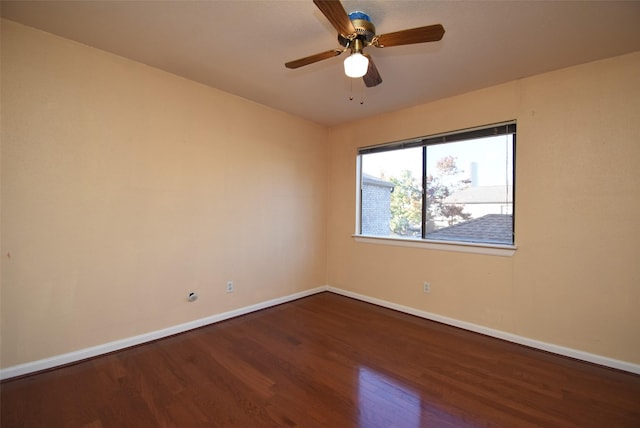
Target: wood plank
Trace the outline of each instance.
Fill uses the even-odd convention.
[[[570,359],[415,317],[327,292],[59,369],[3,382],[0,386],[2,427],[147,427],[178,426],[263,427],[388,427],[458,427],[487,426],[510,427],[640,427],[640,376]]]

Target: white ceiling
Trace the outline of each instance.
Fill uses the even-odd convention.
[[[294,70],[285,69],[284,62],[339,47],[334,29],[310,0],[106,1],[2,1],[1,5],[3,17],[141,62],[321,124],[331,126],[556,69],[640,50],[640,1],[445,1],[343,0],[345,11],[361,10],[369,14],[379,34],[438,23],[444,26],[446,33],[440,42],[378,49],[370,46],[366,51],[372,55],[384,82],[375,88],[365,88],[361,80],[344,77],[342,61],[347,54]]]

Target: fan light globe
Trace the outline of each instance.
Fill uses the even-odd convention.
[[[345,74],[349,77],[354,78],[358,78],[363,76],[367,73],[369,61],[367,57],[358,52],[355,52],[345,59],[344,64]]]

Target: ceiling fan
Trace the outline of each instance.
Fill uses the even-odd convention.
[[[362,77],[366,87],[373,87],[382,83],[382,79],[370,55],[363,53],[364,48],[370,46],[380,48],[411,44],[437,41],[441,40],[445,32],[443,26],[438,24],[410,29],[379,35],[375,34],[375,27],[366,13],[358,11],[347,14],[339,0],[313,0],[314,3],[338,32],[338,41],[344,49],[335,49],[302,58],[285,63],[286,68],[294,69],[337,56],[349,49],[351,50],[351,55],[344,60],[345,75],[354,78]]]

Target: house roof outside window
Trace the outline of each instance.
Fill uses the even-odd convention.
[[[426,235],[427,239],[490,243],[503,244],[511,244],[513,241],[513,233],[512,216],[504,214],[488,214],[481,217],[447,227],[438,229]]]
[[[363,173],[362,178],[363,184],[376,185],[374,186],[387,187],[393,189],[395,186],[392,182]]]

